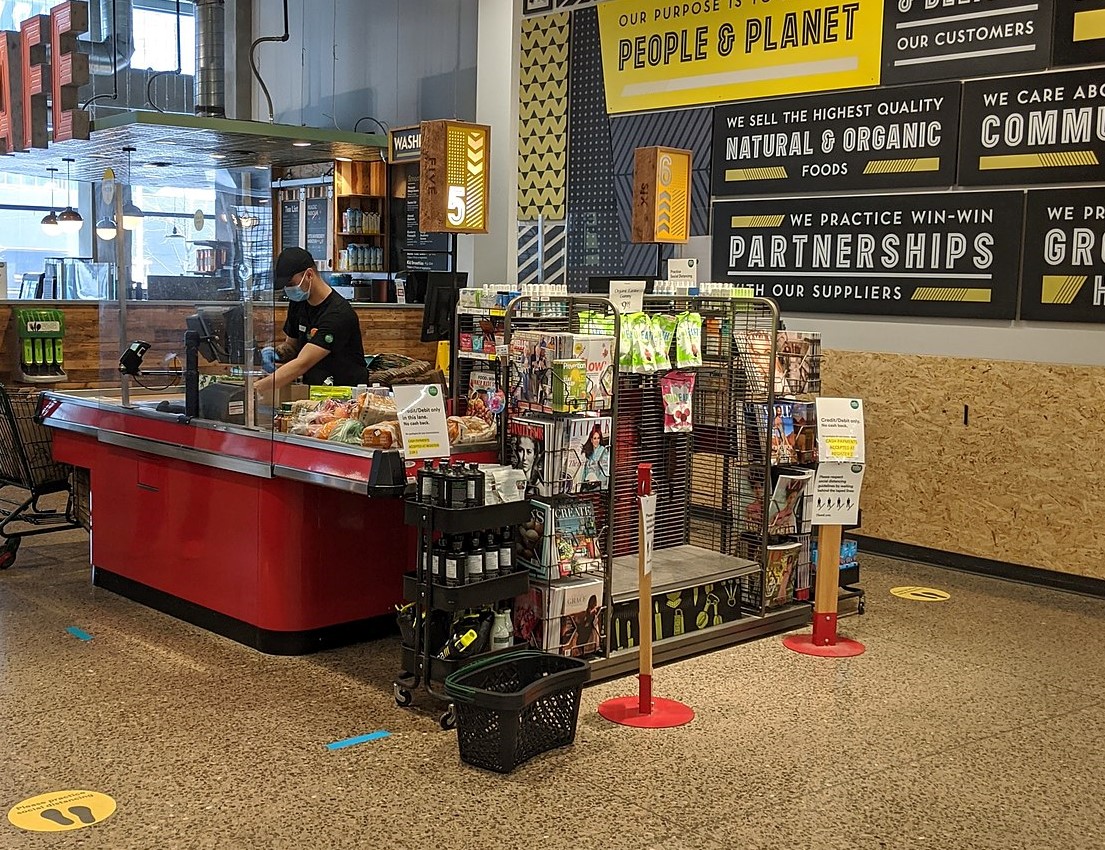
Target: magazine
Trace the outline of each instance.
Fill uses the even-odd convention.
[[[765,575],[764,604],[769,608],[780,606],[790,601],[793,596],[799,558],[802,546],[800,542],[788,542],[767,546],[767,563]]]
[[[793,394],[816,393],[820,387],[820,357],[821,341],[820,334],[815,332],[789,331],[780,331],[777,335],[777,368],[782,370],[782,392]]]
[[[611,417],[607,416],[592,417],[575,417],[565,421],[566,444],[563,457],[565,479],[569,482],[568,493],[605,491],[609,488],[611,451],[610,446]]]
[[[795,457],[795,462],[801,464],[814,463],[818,462],[816,402],[792,402],[791,407],[791,415],[794,430],[793,449]]]
[[[803,525],[809,522],[810,511],[804,509],[807,496],[812,496],[813,470],[795,469],[780,473],[775,482],[768,508],[768,533],[773,535],[796,534],[803,529]]]
[[[591,410],[603,410],[610,407],[613,388],[613,359],[614,337],[589,334],[575,334],[570,336],[571,350],[560,352],[562,357],[583,359],[586,365],[589,405]]]
[[[555,565],[561,577],[602,569],[597,524],[593,505],[589,501],[577,500],[557,504],[553,506],[552,545],[556,560]]]
[[[556,483],[558,472],[555,461],[558,442],[556,438],[557,422],[533,417],[517,416],[510,418],[508,426],[508,444],[511,466],[526,473],[529,490],[537,495],[548,496],[556,492]]]

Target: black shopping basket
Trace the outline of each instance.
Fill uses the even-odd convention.
[[[579,659],[530,650],[522,650],[477,661],[449,675],[445,682],[446,692],[455,704],[460,757],[467,764],[502,773],[508,773],[521,763],[542,752],[571,744],[575,737],[582,688],[590,674],[588,662]]]
[[[14,564],[19,545],[23,537],[77,528],[72,485],[72,466],[54,461],[51,446],[51,432],[39,419],[40,392],[12,392],[0,384],[0,491],[10,487],[26,491],[27,497],[18,501],[0,497],[0,539],[0,571]],[[46,495],[66,492],[68,496],[64,511],[39,507],[39,499]],[[21,523],[39,527],[32,530],[13,531],[8,528],[11,523]]]

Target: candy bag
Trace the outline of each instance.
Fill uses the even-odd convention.
[[[651,318],[652,333],[656,358],[656,370],[665,370],[673,368],[669,354],[677,323],[676,317],[671,315],[659,314]]]
[[[702,318],[700,314],[695,312],[683,312],[677,318],[677,323],[675,335],[676,343],[676,368],[683,368],[697,367],[702,365],[702,350],[701,346],[702,332]]]
[[[661,391],[664,404],[664,433],[688,433],[693,430],[691,401],[696,378],[694,373],[671,371],[660,378]]]

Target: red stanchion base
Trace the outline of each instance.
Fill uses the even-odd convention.
[[[652,712],[643,715],[640,710],[639,697],[635,695],[607,700],[599,705],[598,712],[606,719],[619,724],[640,728],[671,728],[688,724],[694,717],[693,709],[677,701],[660,698],[652,698]]]
[[[860,642],[846,638],[838,637],[835,643],[827,645],[816,643],[812,634],[803,634],[799,635],[790,635],[783,638],[783,645],[796,652],[803,654],[820,657],[853,657],[865,653],[865,646]]]

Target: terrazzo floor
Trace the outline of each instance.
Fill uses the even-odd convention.
[[[608,724],[595,713],[600,700],[634,692],[633,678],[607,682],[585,689],[576,746],[537,758],[505,778],[460,764],[454,734],[439,730],[435,712],[397,709],[391,691],[399,644],[387,640],[301,658],[265,656],[90,586],[82,533],[26,541],[14,568],[0,574],[0,805],[4,810],[42,793],[83,788],[111,795],[118,809],[104,821],[67,832],[28,832],[0,820],[0,848],[297,848],[541,848],[663,848],[667,850],[777,850],[855,848],[1044,848],[1097,850],[1105,846],[1105,648],[1105,602],[864,555],[867,614],[842,621],[842,631],[866,643],[865,656],[828,661],[795,655],[773,637],[663,667],[657,673],[657,694],[682,699],[699,712],[694,723],[680,729],[641,731]],[[897,585],[931,585],[951,592],[947,603],[910,602],[888,594]],[[325,744],[379,730],[391,736],[331,752]],[[85,642],[66,631],[73,625],[93,637]]]

